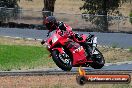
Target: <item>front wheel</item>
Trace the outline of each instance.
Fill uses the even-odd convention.
[[[68,55],[63,55],[57,50],[53,50],[51,54],[52,54],[53,61],[55,62],[58,67],[65,71],[70,71],[72,68],[72,62]]]
[[[104,58],[101,52],[96,48],[95,49],[96,54],[93,54],[91,57],[91,58],[93,61],[93,63],[90,63],[90,66],[95,69],[100,69],[104,66],[105,62]]]

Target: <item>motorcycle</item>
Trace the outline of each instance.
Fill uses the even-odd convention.
[[[45,44],[47,48],[50,53],[50,55],[55,63],[58,67],[65,71],[70,71],[72,68],[73,67],[83,66],[88,67],[90,66],[95,69],[100,69],[104,66],[105,62],[104,58],[102,54],[97,48],[97,37],[91,34],[88,35],[90,36],[83,35],[85,34],[79,35],[81,36],[81,40],[77,34],[76,33],[72,40],[70,37],[69,39],[69,33],[65,32],[64,34],[60,29],[59,29],[52,31],[52,32],[49,37],[48,37],[44,43],[44,46]],[[70,31],[70,27],[66,27],[69,28]],[[73,40],[74,38],[74,42]]]

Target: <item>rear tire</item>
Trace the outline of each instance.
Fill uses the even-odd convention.
[[[58,50],[53,50],[51,54],[52,54],[52,56],[53,60],[58,67],[65,71],[70,71],[72,68],[72,61],[70,59],[68,64],[67,64],[62,61],[59,56],[59,54],[60,54]]]
[[[95,54],[91,57],[93,61],[93,63],[90,63],[90,66],[95,69],[100,69],[104,66],[105,62],[104,58],[101,52],[96,48],[95,49],[98,53],[99,54]]]

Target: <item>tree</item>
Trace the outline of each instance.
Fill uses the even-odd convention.
[[[54,8],[55,2],[57,0],[44,0],[44,6],[43,11],[49,11],[54,12]]]
[[[129,15],[130,16],[129,20],[132,25],[132,9]]]
[[[0,0],[0,8],[1,6],[0,11],[0,21],[2,22],[6,22],[10,20],[11,19],[16,19],[19,13],[19,9],[18,11],[19,7],[17,3],[17,1],[20,1],[18,0]],[[13,9],[8,9],[8,8],[12,8]]]
[[[48,12],[43,12],[43,17],[45,18],[47,16],[53,15],[52,11],[53,13],[54,11],[55,1],[57,0],[44,0],[44,7],[42,11],[50,11]]]
[[[127,1],[128,0],[81,0],[85,2],[83,6],[79,8],[81,9],[79,10],[85,10],[85,11],[84,13],[96,15],[104,15],[102,16],[90,17],[90,21],[94,23],[94,24],[98,26],[96,27],[102,31],[108,31],[108,21],[107,16],[113,13],[113,12],[117,14],[119,14],[119,11],[117,11],[117,8],[123,4],[123,3]]]
[[[2,7],[13,8],[18,7],[17,1],[20,1],[18,0],[0,0],[0,7]]]

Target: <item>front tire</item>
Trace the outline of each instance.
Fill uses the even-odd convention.
[[[69,62],[68,63],[64,63],[61,59],[59,55],[60,55],[59,51],[57,50],[53,50],[51,54],[52,54],[52,56],[53,60],[58,67],[65,71],[70,71],[72,68],[72,62],[70,58],[69,57]]]

